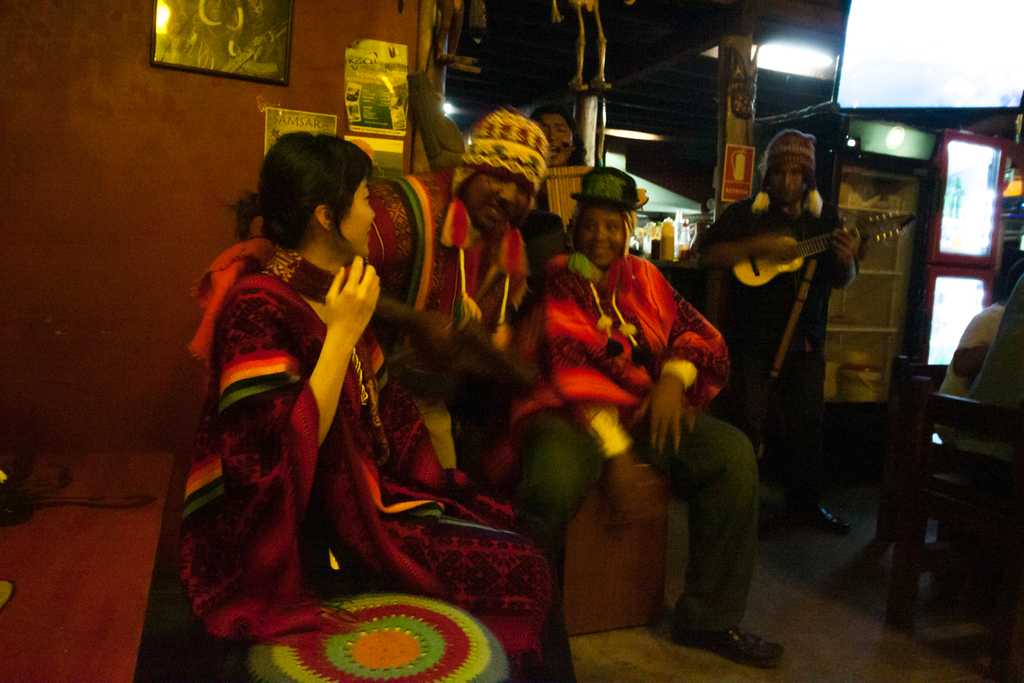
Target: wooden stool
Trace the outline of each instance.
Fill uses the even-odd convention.
[[[655,513],[648,518],[622,523],[613,519],[610,504],[601,486],[596,487],[584,501],[568,528],[564,569],[564,609],[567,631],[571,635],[643,625],[656,620],[663,609],[667,524],[668,482],[653,468],[644,465],[645,474],[635,494],[649,499]]]

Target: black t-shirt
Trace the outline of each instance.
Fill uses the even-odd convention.
[[[730,311],[725,333],[732,353],[762,356],[770,360],[776,352],[795,300],[803,272],[803,268],[791,273],[780,273],[771,281],[759,287],[746,286],[731,276]],[[806,213],[794,219],[773,208],[763,214],[754,215],[751,210],[752,198],[730,205],[701,240],[700,248],[722,242],[729,242],[764,233],[777,233],[791,236],[800,241],[832,231],[840,225],[835,206],[825,205],[819,218]],[[819,352],[824,346],[829,298],[832,288],[845,280],[845,271],[830,250],[813,257],[819,261],[790,349],[795,350],[808,348]]]

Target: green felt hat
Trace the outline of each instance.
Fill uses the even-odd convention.
[[[610,167],[597,167],[583,176],[582,181],[581,191],[570,195],[579,202],[607,204],[630,211],[638,209],[640,204],[636,183],[631,176],[618,169]]]

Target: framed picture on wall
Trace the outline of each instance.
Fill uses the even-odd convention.
[[[151,65],[284,85],[288,83],[293,0],[154,0],[151,48]]]

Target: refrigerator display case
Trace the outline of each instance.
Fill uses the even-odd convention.
[[[826,347],[827,374],[826,399],[856,402],[886,400],[892,360],[901,350],[909,276],[913,255],[915,224],[911,225],[902,232],[888,240],[866,244],[859,266],[858,277],[847,288],[834,291],[830,300]],[[845,226],[851,229],[863,221],[887,212],[919,212],[921,178],[910,173],[898,173],[882,170],[863,156],[855,162],[841,162],[837,165],[839,214]]]
[[[937,180],[942,192],[940,201],[941,211],[935,211],[929,240],[928,263],[934,263],[990,269],[995,265],[998,241],[997,219],[1000,199],[1002,194],[1005,158],[1002,141],[961,132],[945,131],[936,159],[939,174]]]
[[[942,266],[929,266],[924,309],[930,311],[930,323],[928,333],[928,364],[947,364],[951,361],[961,336],[973,317],[990,303],[995,276],[994,270],[988,270]]]
[[[973,317],[991,302],[993,286],[1001,260],[1000,205],[1003,190],[1008,141],[956,131],[944,131],[935,160],[938,194],[928,234],[924,285],[921,357],[931,364],[946,364],[950,362],[964,329]]]

